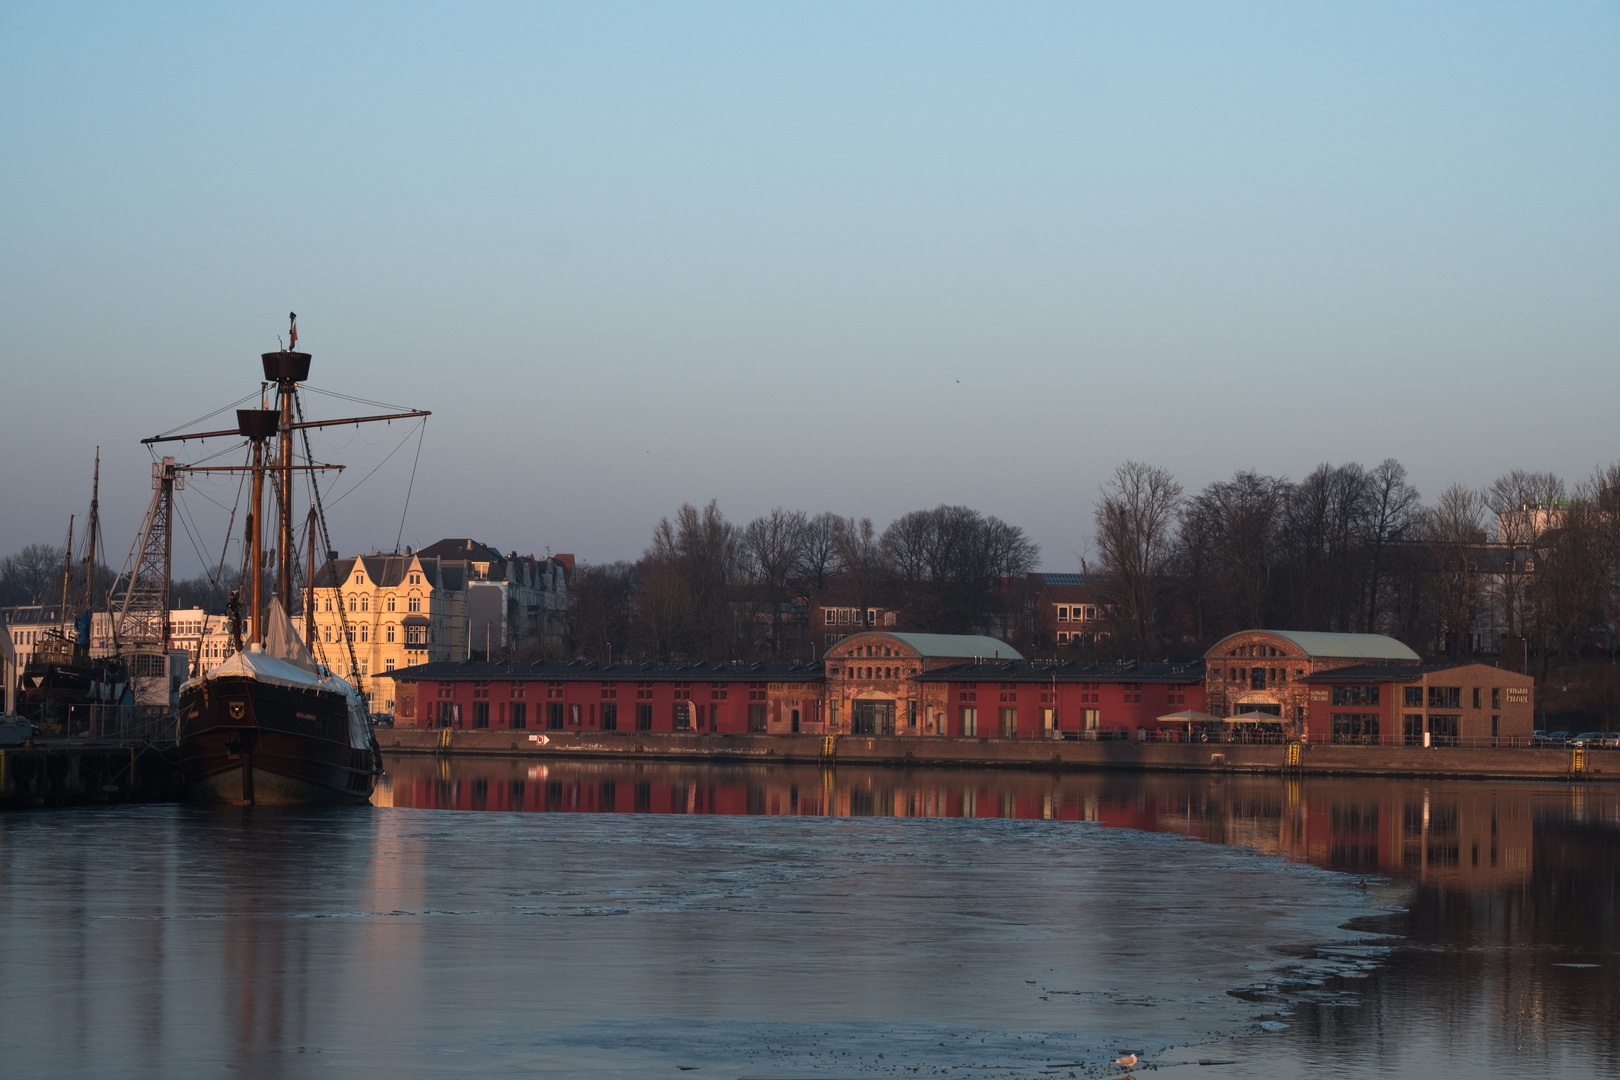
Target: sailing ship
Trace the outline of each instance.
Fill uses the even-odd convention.
[[[179,693],[177,739],[180,766],[189,797],[200,800],[255,804],[362,803],[369,800],[382,769],[351,641],[347,646],[349,678],[339,677],[330,665],[310,652],[325,653],[313,632],[313,591],[305,597],[305,635],[301,641],[290,619],[294,589],[293,473],[309,475],[311,497],[308,518],[309,582],[313,584],[317,531],[329,546],[315,474],[340,467],[311,461],[305,434],[303,464],[295,464],[294,436],[311,428],[430,415],[424,410],[326,421],[305,421],[297,387],[307,380],[312,355],[297,351],[296,315],[291,315],[290,346],[262,356],[265,383],[275,385],[275,406],[237,410],[237,427],[231,430],[154,437],[145,443],[225,437],[245,438],[251,461],[243,466],[174,465],[175,472],[248,471],[252,479],[246,555],[250,573],[245,621],[240,593],[232,593],[230,608],[234,655],[186,682]],[[273,484],[275,537],[275,597],[265,604],[265,487]]]
[[[69,622],[73,527],[70,521],[59,627],[42,632],[18,678],[24,715],[35,722],[69,734],[101,734],[119,726],[120,714],[127,711],[131,700],[128,664],[119,654],[97,657],[91,654],[97,563],[97,543],[100,538],[99,513],[99,452],[97,448],[84,559],[85,583],[80,613]]]

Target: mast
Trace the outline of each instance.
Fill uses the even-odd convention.
[[[292,532],[292,470],[284,468],[278,478],[280,485],[278,560],[278,596],[281,601],[284,613],[290,618],[292,611],[292,571],[294,564]],[[278,365],[276,376],[280,414],[278,429],[279,433],[279,464],[286,467],[292,463],[292,405],[297,381],[287,365]],[[289,313],[291,347],[297,347],[296,313]]]
[[[95,563],[97,534],[99,530],[99,445],[96,450],[92,492],[87,537],[85,602],[85,610],[93,612],[94,606]]]
[[[262,571],[263,567],[262,546],[262,523],[264,464],[264,439],[254,439],[252,446],[252,466],[251,501],[248,522],[250,537],[251,578],[250,597],[250,642],[263,645],[262,630]]]
[[[73,540],[74,522],[75,516],[70,514],[70,519],[64,561],[64,570],[61,607],[60,611],[62,632],[65,635],[68,618],[69,590],[71,573],[71,564],[72,560],[71,551]]]
[[[251,567],[250,587],[249,642],[263,644],[264,619],[262,571],[264,562],[262,546],[263,528],[263,504],[266,445],[279,426],[279,414],[276,409],[237,409],[238,433],[250,440],[252,448],[250,469],[252,474],[251,499],[246,529]]]
[[[275,383],[277,390],[276,433],[278,437],[278,464],[280,471],[276,478],[278,502],[276,563],[278,576],[276,594],[286,615],[291,618],[293,593],[292,584],[295,561],[292,519],[292,482],[293,432],[302,426],[294,423],[294,406],[297,385],[307,379],[311,361],[311,354],[295,351],[298,338],[295,313],[289,313],[289,347],[278,352],[261,354],[265,380]]]

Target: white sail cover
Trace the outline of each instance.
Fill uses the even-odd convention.
[[[316,663],[298,637],[278,600],[272,600],[269,611],[265,646],[251,645],[247,651],[235,654],[208,672],[189,681],[187,685],[219,678],[247,676],[266,683],[295,689],[316,689],[344,695],[347,702],[350,746],[355,749],[368,749],[370,745],[369,713],[364,699],[352,685]]]

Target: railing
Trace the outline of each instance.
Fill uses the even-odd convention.
[[[43,738],[66,738],[72,740],[112,740],[138,742],[174,742],[177,736],[177,716],[161,708],[136,708],[132,710],[118,705],[74,705],[60,722],[42,724]]]
[[[1064,737],[1070,740],[1116,742],[1277,745],[1300,743],[1308,747],[1333,746],[1379,748],[1424,748],[1421,736],[1414,742],[1399,735],[1382,737],[1361,735],[1311,739],[1288,733],[1247,730],[1239,726],[1226,730],[1191,732],[1168,730],[1105,729],[1086,732],[1065,732]],[[1428,748],[1501,749],[1573,749],[1572,742],[1536,739],[1529,736],[1467,737],[1439,736],[1431,734]],[[1619,749],[1612,742],[1605,746],[1587,745],[1588,750]]]

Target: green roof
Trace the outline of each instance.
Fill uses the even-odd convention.
[[[1242,631],[1242,633],[1266,633],[1289,641],[1310,657],[1396,660],[1417,662],[1421,657],[1400,641],[1384,635],[1273,630]],[[1222,658],[1222,647],[1228,639],[1241,635],[1233,634],[1216,643],[1205,656]]]
[[[991,637],[979,635],[957,635],[868,631],[868,633],[897,640],[924,657],[935,658],[990,659],[1023,660],[1021,654],[1005,642]]]

